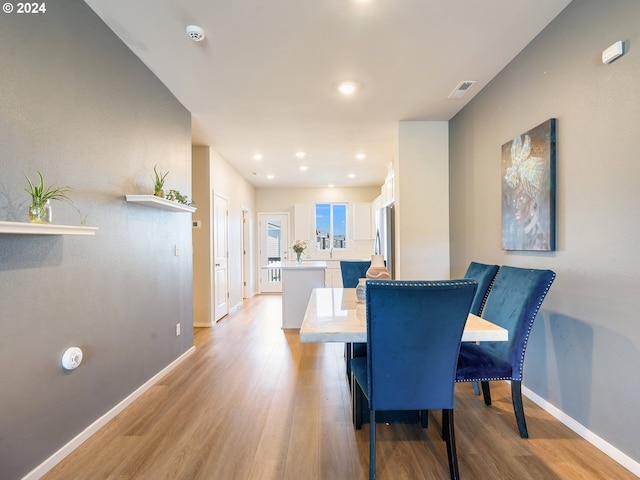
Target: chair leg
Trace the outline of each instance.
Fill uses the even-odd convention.
[[[521,381],[511,380],[512,401],[513,405],[517,423],[519,431],[521,438],[529,438],[524,412],[522,400],[521,389]]]
[[[362,425],[362,411],[364,396],[364,394],[358,382],[353,379],[352,381],[353,385],[352,390],[352,408],[353,410],[352,415],[356,430],[361,429]]]
[[[369,476],[370,480],[375,480],[376,460],[376,425],[375,410],[370,410],[370,461]]]
[[[442,409],[442,430],[441,434],[444,441],[448,443],[448,433],[449,435],[448,429],[448,425],[446,415],[446,410]]]
[[[344,354],[346,365],[346,374],[348,382],[350,388],[352,388],[351,367],[350,363],[352,356],[352,344],[350,343],[345,343],[345,347]]]
[[[477,381],[473,381],[475,382],[472,382],[473,388],[475,395],[480,395],[480,389],[479,385]]]
[[[443,431],[447,430],[445,439],[447,447],[447,453],[448,457],[450,474],[451,480],[459,480],[459,473],[456,449],[454,429],[454,416],[453,409],[443,410]]]
[[[420,410],[420,417],[421,425],[423,428],[427,428],[428,426],[428,410]]]
[[[489,383],[488,381],[482,381],[481,384],[484,400],[485,404],[487,405],[491,405],[491,397]]]

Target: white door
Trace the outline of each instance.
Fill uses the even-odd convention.
[[[259,213],[260,267],[260,293],[275,293],[282,292],[281,268],[261,268],[267,265],[288,259],[288,251],[289,213]]]
[[[251,285],[252,281],[251,268],[251,263],[250,259],[253,257],[250,253],[250,244],[251,218],[249,210],[243,209],[242,214],[242,276],[243,298],[251,298]]]
[[[228,262],[228,204],[227,199],[218,195],[214,195],[213,216],[213,233],[214,243],[213,268],[214,290],[213,294],[214,302],[214,323],[229,313],[229,306],[228,299],[229,295],[228,280],[228,270],[227,266]]]

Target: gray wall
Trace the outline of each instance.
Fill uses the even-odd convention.
[[[640,326],[637,321],[640,309],[640,256],[637,249],[640,236],[639,194],[640,164],[640,96],[638,92],[640,73],[639,36],[640,3],[636,0],[576,0],[450,122],[451,222],[451,255],[452,275],[462,275],[470,260],[555,270],[558,275],[534,326],[526,358],[524,383],[530,390],[633,459],[640,462],[640,444],[637,440],[640,418],[637,412],[640,389],[636,376],[640,366]],[[557,251],[552,253],[519,253],[500,250],[500,146],[551,117],[558,118],[557,221]],[[629,53],[608,66],[601,63],[601,51],[618,40],[624,40]]]
[[[81,431],[192,346],[192,291],[191,214],[173,213],[124,202],[125,193],[148,193],[153,185],[149,176],[155,164],[169,173],[167,185],[191,196],[191,167],[190,114],[81,0],[48,1],[46,14],[32,15],[0,14],[0,221],[27,221],[28,196],[23,190],[25,172],[32,176],[40,169],[48,181],[75,188],[71,197],[90,225],[99,227],[96,237],[0,235],[0,478],[7,479],[21,478]],[[61,354],[68,346],[82,346],[86,359],[78,369],[67,374],[60,367]],[[54,223],[79,225],[79,215],[69,204],[54,203]],[[175,323],[182,322],[182,336],[175,337]],[[173,256],[173,245],[179,245],[181,256]]]

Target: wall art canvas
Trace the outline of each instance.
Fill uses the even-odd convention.
[[[540,251],[555,251],[555,183],[556,161],[556,119],[550,119],[501,146],[502,198],[502,249],[507,250]]]

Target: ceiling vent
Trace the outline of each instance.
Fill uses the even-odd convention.
[[[205,39],[205,35],[204,31],[201,27],[194,25],[190,25],[186,27],[186,32],[189,37],[195,42],[199,42]]]
[[[460,98],[466,94],[470,87],[472,87],[477,81],[461,81],[456,87],[449,95],[448,98],[456,99]]]

